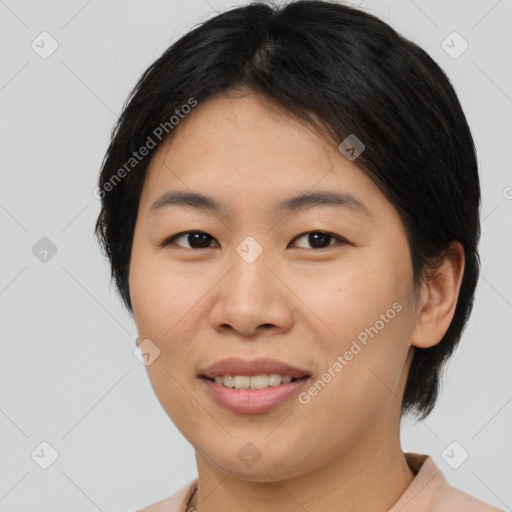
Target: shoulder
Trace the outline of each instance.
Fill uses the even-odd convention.
[[[197,479],[189,482],[171,496],[163,500],[154,503],[144,508],[135,512],[186,512],[186,506],[191,496],[194,492],[197,486]]]
[[[416,475],[413,481],[396,505],[392,508],[390,512],[474,512],[503,512],[503,510],[495,507],[476,498],[465,492],[450,485],[431,457],[422,454],[406,453],[406,459],[409,465]]]
[[[434,498],[432,505],[432,512],[441,512],[459,510],[466,512],[503,512],[503,510],[486,503],[463,491],[447,484],[441,488]]]

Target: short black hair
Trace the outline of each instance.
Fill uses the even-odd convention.
[[[464,248],[465,267],[454,317],[442,340],[430,349],[415,348],[402,402],[402,414],[410,413],[423,420],[432,410],[438,397],[441,369],[458,343],[472,309],[480,265],[477,249],[480,233],[480,189],[475,146],[465,116],[449,78],[426,52],[378,18],[354,7],[328,1],[298,0],[280,6],[259,2],[231,9],[215,16],[191,30],[171,45],[142,75],[127,101],[116,125],[100,171],[98,189],[102,204],[95,231],[104,253],[109,258],[113,282],[129,311],[133,314],[128,281],[132,242],[139,202],[147,168],[155,149],[172,134],[173,120],[185,105],[203,101],[216,94],[244,87],[261,94],[320,131],[338,144],[353,133],[365,144],[364,153],[353,162],[372,179],[398,211],[407,234],[416,288],[440,260],[452,240],[458,240]],[[142,147],[152,147],[145,157],[134,160],[134,154]]]

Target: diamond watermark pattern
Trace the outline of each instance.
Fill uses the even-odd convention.
[[[33,40],[31,44],[31,48],[43,59],[47,59],[56,51],[59,46],[58,42],[47,32],[43,31]]]
[[[466,461],[470,454],[456,441],[454,441],[445,448],[441,454],[441,456],[446,463],[453,469],[457,469]]]
[[[152,364],[160,355],[160,350],[157,345],[153,343],[150,339],[144,339],[133,351],[134,356],[146,367]]]
[[[58,452],[53,447],[49,442],[43,441],[33,450],[31,454],[31,458],[43,469],[47,469],[56,461],[59,456]]]
[[[441,43],[441,48],[453,59],[457,59],[466,51],[469,46],[468,42],[464,39],[460,33],[454,31],[447,36]]]
[[[251,468],[261,459],[262,455],[261,451],[252,443],[248,442],[241,448],[237,454],[237,457],[246,467]]]
[[[32,248],[32,252],[42,263],[46,263],[50,261],[57,252],[58,250],[57,246],[47,237],[42,237]]]
[[[253,237],[249,236],[244,239],[239,245],[236,249],[236,251],[247,263],[251,263],[255,261],[259,257],[263,251],[263,249],[261,246]]]
[[[338,149],[351,161],[355,160],[365,151],[365,146],[361,140],[354,134],[351,134],[347,137],[339,144]]]

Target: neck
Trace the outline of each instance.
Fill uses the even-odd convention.
[[[415,477],[408,465],[400,446],[399,437],[395,435],[393,439],[380,439],[378,443],[367,443],[363,438],[356,448],[337,456],[320,467],[305,474],[278,481],[268,482],[256,482],[222,470],[214,466],[196,451],[196,457],[199,477],[198,492],[193,496],[190,506],[200,512],[218,512],[228,510],[235,512],[255,512],[263,509],[280,510],[280,512],[295,512],[300,509],[312,512],[327,510],[336,510],[340,512],[386,512],[397,502]]]

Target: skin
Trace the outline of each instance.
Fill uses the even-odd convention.
[[[374,183],[330,142],[260,95],[247,91],[225,93],[200,103],[173,131],[173,137],[158,148],[151,162],[141,196],[132,249],[129,284],[139,342],[148,337],[162,353],[147,369],[152,387],[167,414],[195,449],[200,486],[191,503],[199,512],[277,510],[281,512],[335,510],[346,512],[386,511],[394,505],[414,478],[399,444],[400,404],[414,347],[428,347],[440,342],[453,317],[464,266],[463,248],[455,242],[436,274],[415,293],[407,236],[398,213]],[[403,307],[333,379],[305,405],[294,398],[268,412],[254,415],[235,414],[219,406],[209,397],[197,376],[200,369],[224,357],[274,358],[308,370],[314,383],[367,327],[373,326],[397,302]],[[297,194],[322,189],[353,194],[369,210],[367,215],[343,207],[319,206],[287,214],[272,213],[273,204]],[[170,190],[196,191],[213,197],[227,206],[223,215],[174,205],[148,216],[152,203]],[[246,263],[235,250],[248,235],[256,239],[264,251],[253,263]],[[236,455],[248,441],[256,446],[262,458],[251,467],[244,466]],[[202,246],[184,235],[165,247],[160,245],[172,235],[193,229],[211,235]],[[301,234],[320,230],[335,235],[316,248]]]

